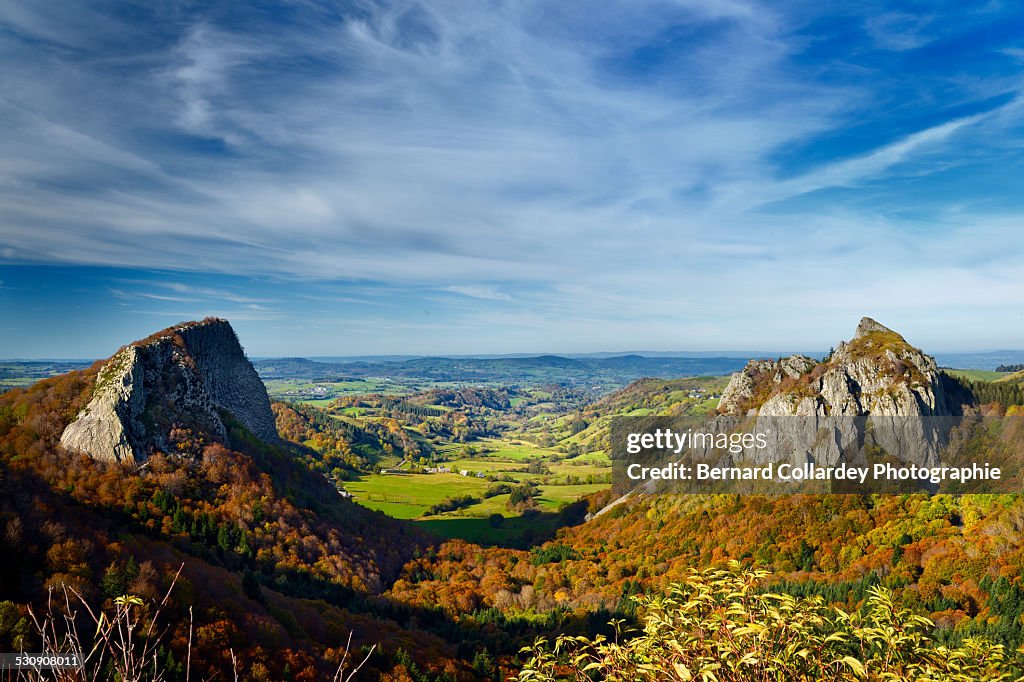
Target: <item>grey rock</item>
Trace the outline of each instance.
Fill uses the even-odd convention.
[[[726,414],[736,414],[745,407],[763,416],[803,415],[834,416],[864,416],[868,415],[909,416],[947,415],[954,408],[948,404],[935,360],[908,344],[900,335],[866,316],[859,322],[853,342],[841,342],[827,362],[819,363],[804,356],[795,356],[775,361],[753,360],[740,372],[733,375],[720,401],[719,410]],[[781,390],[785,377],[804,381],[799,390]],[[768,396],[760,405],[750,405],[750,400],[759,394]]]
[[[211,319],[169,328],[144,341],[124,347],[105,364],[98,374],[93,396],[88,405],[63,432],[60,443],[68,450],[84,452],[99,460],[139,464],[155,451],[168,451],[172,448],[171,433],[173,429],[189,429],[203,438],[224,441],[228,433],[219,411],[227,411],[258,438],[266,442],[276,442],[278,436],[266,389],[246,357],[230,324],[223,320]]]
[[[727,415],[757,417],[752,432],[766,434],[770,447],[746,453],[744,459],[760,463],[783,456],[794,463],[811,462],[833,466],[848,452],[859,451],[866,442],[889,453],[898,453],[905,461],[923,466],[933,466],[943,445],[943,419],[957,414],[959,409],[946,394],[935,360],[909,344],[900,335],[867,316],[859,322],[853,340],[840,343],[828,360],[820,364],[800,355],[774,362],[753,361],[732,377],[720,403],[720,412]],[[796,381],[785,383],[786,376]],[[761,404],[752,404],[756,396]]]
[[[105,364],[98,374],[93,397],[88,405],[62,434],[61,443],[65,449],[90,453],[97,458],[112,461],[135,461],[134,443],[138,442],[143,430],[136,418],[144,408],[142,372],[138,360],[138,349],[129,345],[117,353]]]
[[[860,321],[856,329],[855,338],[859,338],[867,334],[874,332],[885,332],[894,333],[892,330],[879,323],[874,319],[865,316]]]
[[[227,321],[218,321],[210,323],[191,325],[180,328],[179,332],[197,366],[206,388],[215,405],[230,412],[257,437],[265,442],[275,442],[278,438],[275,422],[266,388],[253,366],[246,357],[235,333]]]
[[[780,386],[785,378],[797,379],[813,369],[818,364],[814,359],[805,356],[796,355],[776,361],[766,360],[751,360],[740,372],[733,374],[720,400],[719,410],[727,414],[737,414],[754,399],[758,388],[769,382],[774,386]]]

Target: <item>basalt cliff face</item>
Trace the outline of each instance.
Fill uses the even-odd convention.
[[[228,435],[221,412],[228,413],[261,440],[274,443],[278,437],[266,389],[248,360],[230,324],[225,320],[211,318],[198,322],[184,323],[157,333],[147,339],[125,346],[106,362],[98,374],[93,396],[89,404],[63,432],[60,443],[68,450],[84,452],[99,460],[138,463],[156,451],[173,451],[175,441],[184,433],[200,434],[203,438],[224,441]]]

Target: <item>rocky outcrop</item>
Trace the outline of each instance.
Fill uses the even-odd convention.
[[[215,405],[228,411],[257,437],[265,442],[275,442],[278,438],[274,418],[265,386],[245,354],[234,331],[226,320],[215,320],[205,323],[181,326],[178,331],[204,382],[205,387]]]
[[[849,342],[841,342],[826,361],[818,362],[804,356],[795,356],[776,361],[754,360],[731,378],[720,402],[719,411],[726,414],[754,413],[764,416],[942,416],[954,414],[958,408],[947,398],[942,378],[933,359],[912,346],[899,334],[866,316],[859,322],[854,338]]]
[[[156,451],[171,451],[185,433],[198,440],[225,440],[228,432],[221,414],[228,413],[262,441],[275,442],[278,437],[266,389],[248,360],[228,321],[210,318],[201,322],[183,323],[120,349],[99,371],[91,402],[63,432],[60,443],[68,450],[84,452],[99,460],[139,463]]]
[[[778,390],[786,379],[798,379],[813,369],[818,362],[808,357],[796,355],[774,361],[768,360],[750,360],[742,371],[733,375],[720,400],[719,408],[722,413],[737,414],[756,404],[760,404],[767,395]],[[758,400],[759,395],[763,400]]]
[[[733,418],[757,418],[751,431],[765,435],[770,446],[747,454],[747,459],[761,463],[782,457],[800,463],[805,461],[833,465],[852,452],[872,451],[896,456],[907,462],[928,466],[936,462],[952,417],[960,413],[960,405],[946,389],[946,379],[937,369],[934,359],[909,344],[902,336],[867,316],[860,321],[853,340],[841,343],[825,361],[817,362],[801,355],[774,361],[753,361],[732,377],[720,401],[719,412]]]

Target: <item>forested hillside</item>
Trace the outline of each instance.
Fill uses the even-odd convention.
[[[322,408],[293,402],[272,405],[281,442],[264,443],[222,409],[227,438],[175,425],[157,413],[173,446],[134,463],[103,461],[61,448],[60,436],[93,397],[100,363],[0,395],[0,551],[10,558],[0,566],[0,650],[43,646],[29,612],[43,614],[49,589],[112,614],[131,600],[145,617],[158,614],[166,629],[153,646],[164,679],[327,680],[342,662],[366,659],[358,679],[415,680],[557,679],[582,661],[598,662],[608,674],[636,680],[650,651],[680,645],[679,656],[658,662],[681,677],[715,664],[744,673],[736,658],[766,653],[752,640],[731,653],[697,636],[708,624],[678,610],[705,587],[741,581],[751,596],[737,616],[736,627],[778,629],[820,654],[815,673],[862,679],[872,671],[924,671],[940,680],[952,674],[951,661],[962,661],[962,674],[994,677],[1016,667],[1015,649],[1024,642],[1024,503],[1018,495],[636,496],[613,503],[605,478],[608,420],[621,415],[671,415],[698,423],[712,413],[727,381],[720,377],[641,381],[588,403],[568,387],[519,388],[473,387],[439,388],[396,396],[378,393],[341,398]],[[1015,382],[962,382],[959,391],[970,414],[1006,417],[988,445],[1024,453],[1024,434]],[[806,618],[819,618],[829,631],[868,642],[872,627],[897,627],[916,634],[900,661],[878,662],[869,643],[858,654],[799,628]],[[435,482],[456,492],[422,506],[373,501],[373,485],[388,485],[399,496]],[[416,521],[403,521],[365,508],[374,504],[385,510],[416,508]],[[712,588],[716,605],[733,604],[732,588]],[[798,658],[780,655],[780,670],[802,670]],[[607,649],[617,627],[620,649]]]
[[[0,395],[0,520],[3,561],[0,583],[0,649],[8,651],[39,646],[24,604],[39,604],[48,589],[72,588],[95,606],[113,607],[112,599],[128,593],[153,601],[166,591],[179,567],[184,566],[164,615],[170,626],[159,653],[169,679],[184,679],[183,663],[192,626],[192,675],[209,679],[231,675],[234,666],[258,679],[321,679],[353,631],[355,647],[378,645],[372,664],[390,668],[397,652],[404,647],[440,669],[455,658],[455,648],[438,638],[407,630],[413,613],[376,596],[392,582],[403,562],[429,544],[417,530],[340,498],[333,486],[303,465],[300,454],[292,447],[263,445],[234,423],[227,447],[196,434],[181,434],[176,452],[151,457],[140,471],[67,453],[58,446],[61,431],[90,399],[96,368],[50,379]]]

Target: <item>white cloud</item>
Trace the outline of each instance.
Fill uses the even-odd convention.
[[[23,186],[0,199],[9,234],[31,259],[154,267],[273,272],[302,277],[347,276],[427,282],[438,273],[468,283],[488,274],[546,281],[556,278],[571,243],[581,262],[597,257],[591,241],[629,230],[643,232],[637,238],[656,237],[664,227],[663,214],[688,210],[674,196],[706,181],[727,182],[757,168],[767,151],[807,130],[824,127],[826,112],[838,105],[788,79],[780,68],[786,50],[774,34],[774,17],[744,3],[625,5],[608,10],[621,15],[625,39],[641,45],[663,28],[658,19],[677,11],[679,21],[736,20],[721,46],[699,49],[679,63],[694,74],[652,89],[623,75],[609,80],[599,62],[613,58],[606,46],[539,35],[540,9],[518,4],[495,11],[408,3],[371,11],[363,20],[289,28],[257,39],[199,23],[154,61],[148,99],[171,108],[158,112],[138,105],[121,110],[118,125],[86,131],[50,121],[61,105],[59,92],[44,92],[16,154],[38,164],[35,177],[54,175],[73,148],[85,179],[87,162],[105,158],[114,169],[109,186],[125,183],[126,173],[140,186],[58,195]],[[179,168],[173,153],[142,146],[128,132],[141,126],[198,133],[227,140],[237,158],[193,155]],[[767,102],[749,88],[752,77],[773,73],[786,95]],[[324,73],[296,74],[280,66],[312,57],[329,63]],[[565,9],[571,20],[586,20],[589,9]],[[707,89],[698,96],[686,94],[688,80]],[[96,89],[113,87],[96,72]],[[374,263],[383,258],[397,267],[381,270]],[[415,9],[419,24],[405,20]],[[695,224],[677,236],[702,229]]]
[[[445,288],[444,291],[460,294],[472,298],[494,301],[511,301],[512,297],[505,293],[499,291],[493,287],[473,285],[458,286],[454,285]]]
[[[747,183],[734,186],[732,192],[724,193],[720,200],[721,205],[751,207],[770,202],[787,199],[823,189],[839,187],[850,187],[862,182],[876,180],[901,163],[912,159],[917,155],[947,143],[960,131],[998,115],[1000,111],[1016,106],[1018,99],[986,113],[955,119],[908,135],[863,155],[822,165],[805,174],[792,179],[771,183]],[[939,164],[923,170],[918,168],[913,172],[924,173],[945,169],[945,165]],[[945,163],[955,163],[955,159]]]
[[[934,36],[929,35],[927,30],[935,18],[933,15],[911,14],[900,12],[885,12],[869,17],[865,23],[865,27],[868,33],[879,47],[887,50],[900,51],[912,50],[923,46],[934,40]]]
[[[178,95],[181,101],[179,120],[183,128],[198,134],[221,135],[216,120],[224,109],[231,106],[232,86],[231,71],[260,56],[259,48],[232,34],[217,30],[205,24],[200,24],[188,30],[178,46],[175,61],[179,64],[170,70],[169,77],[176,82]]]
[[[346,280],[460,295],[459,305],[502,317],[502,323],[595,327],[612,318],[664,330],[683,317],[708,337],[793,306],[786,301],[850,301],[857,280],[904,288],[894,270],[929,281],[930,294],[916,292],[914,300],[932,306],[959,285],[978,295],[979,279],[951,276],[967,257],[990,258],[993,275],[1012,277],[1014,214],[994,216],[939,194],[927,201],[945,221],[940,230],[888,214],[865,192],[860,201],[769,213],[780,202],[831,188],[857,190],[956,166],[970,154],[1005,153],[1018,122],[1019,99],[985,114],[928,119],[897,138],[860,131],[862,151],[827,154],[794,176],[778,158],[854,127],[879,95],[871,78],[818,77],[834,64],[804,64],[808,20],[784,5],[723,1],[584,3],[368,3],[350,18],[303,5],[295,22],[248,23],[175,12],[166,24],[97,18],[100,11],[39,2],[5,2],[0,18],[11,31],[0,34],[0,252],[6,260],[86,264],[278,278],[301,285]],[[227,308],[288,306],[240,291],[182,283],[117,285],[136,297]],[[875,45],[906,51],[947,30],[929,20],[875,14],[869,25]],[[1007,79],[962,84],[964,100],[1007,92]],[[317,290],[326,304],[382,306],[371,298]],[[956,230],[988,225],[990,241],[972,243]],[[931,228],[927,263],[915,234]],[[48,41],[46,50],[20,40],[24,34]]]

